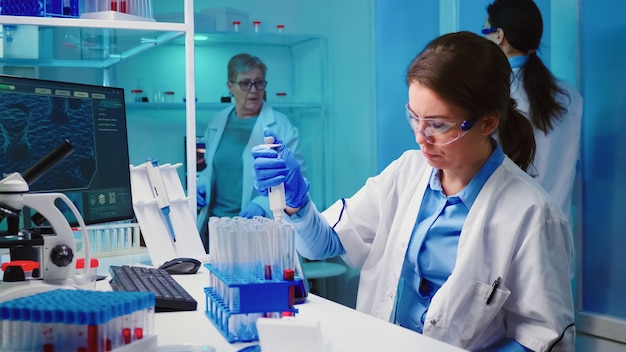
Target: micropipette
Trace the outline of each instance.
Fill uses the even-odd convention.
[[[286,206],[285,192],[284,187],[284,183],[269,188],[268,196],[270,208],[273,214],[275,221],[280,222],[282,221],[282,215]],[[276,150],[281,145],[277,144],[274,144],[275,139],[271,136],[264,137],[265,146]]]
[[[166,222],[169,234],[173,241],[176,242],[176,238],[170,216],[170,201],[164,186],[160,170],[158,166],[158,161],[155,160],[146,162],[147,173],[153,194],[157,201]]]

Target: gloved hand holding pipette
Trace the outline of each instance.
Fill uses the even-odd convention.
[[[299,164],[289,148],[283,144],[282,140],[269,129],[264,129],[264,136],[274,138],[274,144],[278,145],[276,150],[263,146],[259,146],[253,147],[251,152],[254,159],[253,166],[255,174],[255,188],[262,194],[267,196],[269,188],[284,183],[286,206],[293,208],[301,208],[308,200],[309,181],[302,174]]]

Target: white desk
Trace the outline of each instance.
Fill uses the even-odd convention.
[[[305,319],[319,321],[325,344],[330,352],[377,351],[424,351],[457,352],[462,350],[401,327],[373,317],[315,295],[309,295],[307,302],[296,306],[299,310],[297,316]],[[218,352],[234,352],[252,343],[229,343],[206,316],[204,312],[206,307],[205,302],[204,287],[208,286],[209,278],[208,270],[202,266],[196,275],[178,275],[173,277],[198,301],[198,310],[193,312],[164,312],[155,314],[155,327],[159,346],[182,344],[210,345]],[[102,281],[97,284],[100,289],[107,289],[108,281]]]
[[[422,335],[412,331],[365,314],[310,293],[307,302],[296,306],[299,311],[296,317],[308,320],[319,321],[323,339],[328,352],[379,351],[423,351],[456,352],[463,350]],[[203,265],[197,274],[173,276],[198,302],[198,311],[186,312],[161,312],[155,314],[155,331],[159,346],[187,344],[212,346],[218,352],[234,352],[253,343],[229,343],[205,314],[206,304],[204,289],[209,283],[209,272]],[[100,258],[99,275],[108,275],[108,266],[113,265],[150,265],[148,253],[117,257]],[[109,278],[97,282],[97,290],[111,290]]]

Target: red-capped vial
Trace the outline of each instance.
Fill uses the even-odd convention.
[[[281,34],[281,32],[282,34],[285,26],[281,24],[280,24],[276,26],[277,28],[277,33]]]
[[[85,266],[85,259],[83,258],[78,258],[76,262],[76,269],[83,269]],[[93,269],[93,268],[97,268],[99,266],[99,262],[97,258],[90,258],[90,265],[89,267]]]
[[[285,92],[277,92],[276,95],[276,101],[280,103],[285,103],[287,95],[287,93]]]
[[[164,95],[165,102],[174,102],[175,91],[166,91],[165,90]]]
[[[259,28],[260,28],[261,21],[253,21],[253,24],[254,32],[259,32]]]
[[[236,32],[238,32],[240,27],[241,23],[240,21],[234,21],[232,22],[233,26],[233,30]]]
[[[143,90],[141,89],[135,89],[131,90],[135,102],[142,102]]]

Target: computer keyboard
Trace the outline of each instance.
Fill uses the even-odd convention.
[[[109,272],[112,278],[110,283],[114,291],[131,291],[154,292],[156,296],[156,305],[155,309],[157,312],[168,311],[195,311],[197,308],[197,302],[169,273],[162,269],[137,266],[122,265],[124,266],[110,266]]]

